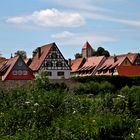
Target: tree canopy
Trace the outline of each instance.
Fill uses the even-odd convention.
[[[17,50],[19,51],[15,52],[15,56],[20,56],[24,59],[28,58],[27,57],[27,56],[26,52],[22,50]]]
[[[34,51],[33,49],[32,56],[33,57],[34,57],[38,51],[38,46]]]
[[[82,56],[82,54],[80,53],[76,53],[75,55],[75,59],[83,57]]]
[[[95,53],[96,56],[103,56],[103,55],[107,57],[111,55],[110,54],[109,51],[106,50],[102,47],[98,47],[97,51]]]

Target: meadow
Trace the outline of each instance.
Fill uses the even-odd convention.
[[[50,83],[45,74],[42,74],[38,76],[34,85],[29,82],[26,86],[17,86],[16,88],[8,90],[1,88],[0,91],[0,139],[3,140],[59,140],[140,140],[140,86],[137,80],[133,80],[132,84],[128,79],[129,84],[125,84],[120,82],[120,81],[126,77],[113,78],[122,79],[117,83],[115,79],[114,83],[110,81],[104,77],[98,79],[93,77],[83,78],[74,78],[77,82],[70,88],[64,83]]]

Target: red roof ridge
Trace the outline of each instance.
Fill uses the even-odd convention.
[[[88,41],[86,41],[86,42],[82,48],[83,49],[92,48]]]
[[[5,79],[12,69],[19,58],[21,56],[15,56],[15,57],[8,59],[6,65],[10,66],[9,67],[2,79],[3,81]]]
[[[57,45],[54,43],[55,42],[44,45],[38,48],[42,49],[41,50],[41,55],[39,58],[38,55],[39,52],[37,52],[35,56],[34,56],[31,64],[30,67],[33,71],[38,71],[38,70],[46,57],[49,52],[49,51],[53,45]]]

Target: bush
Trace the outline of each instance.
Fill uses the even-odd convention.
[[[129,86],[130,87],[136,85],[136,86],[140,85],[140,76],[131,77],[121,76],[86,76],[84,77],[77,77],[73,78],[74,80],[79,82],[81,83],[96,82],[100,83],[104,81],[106,81],[110,83],[114,86],[116,90],[119,90],[125,86]]]
[[[100,140],[126,140],[124,139],[133,140],[131,139],[139,140],[140,138],[140,86],[131,86],[133,87],[125,86],[120,90],[114,91],[115,86],[109,83],[111,82],[105,81],[95,82],[91,81],[87,83],[80,83],[74,87],[73,92],[75,93],[71,93],[65,84],[61,84],[49,83],[46,78],[44,80],[40,78],[39,81],[42,81],[34,84],[16,88],[8,91],[9,90],[0,89],[0,139],[4,140],[27,139],[42,139],[40,140],[48,139],[65,140],[82,139],[87,140],[91,139]]]
[[[111,94],[113,92],[114,88],[109,82],[103,82],[99,83],[95,82],[88,82],[90,83],[86,83],[82,84],[82,83],[78,85],[74,88],[74,92],[76,95],[85,94],[91,94],[95,95],[100,94],[105,94],[110,92]]]

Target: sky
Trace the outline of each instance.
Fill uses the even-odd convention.
[[[129,53],[129,52],[138,53],[140,52],[140,0],[68,0],[5,0],[0,3],[0,54],[4,57],[8,58],[18,50],[23,50],[27,52],[27,56],[30,57],[32,56],[32,51],[41,46],[50,43],[55,42],[66,59],[70,58],[74,58],[74,53],[81,53],[82,47],[87,40],[95,50],[100,46],[104,48],[109,51],[111,55]]]

